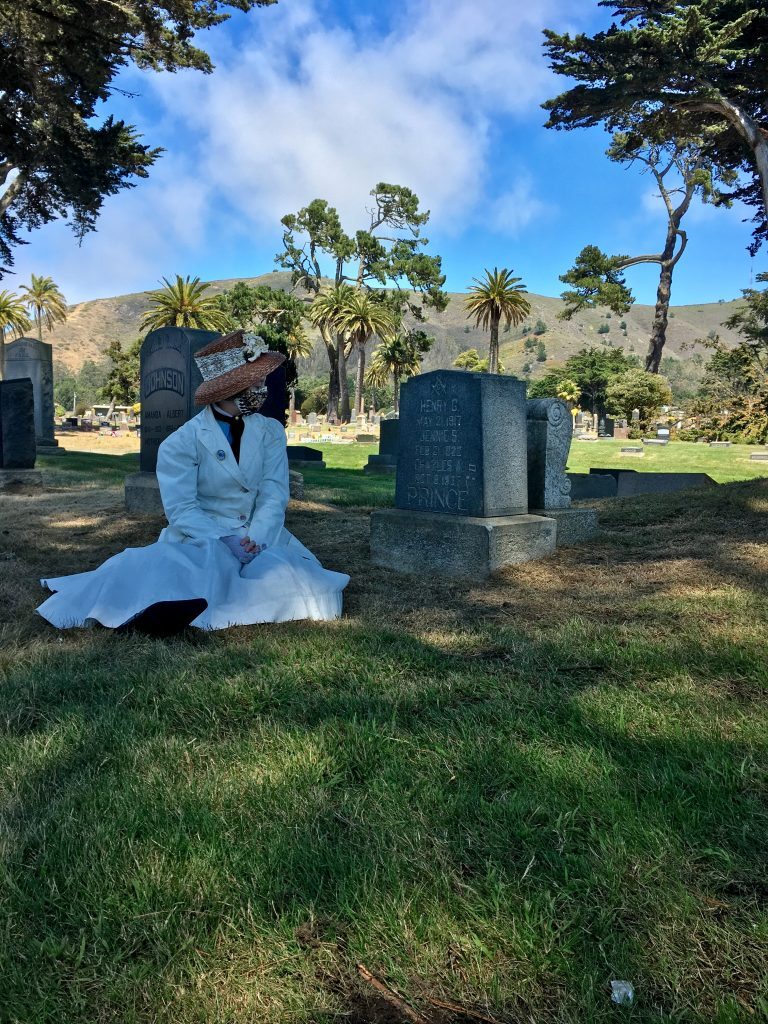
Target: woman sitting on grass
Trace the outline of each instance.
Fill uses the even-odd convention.
[[[210,630],[234,625],[299,619],[328,620],[341,615],[343,590],[350,577],[323,568],[313,554],[283,527],[289,494],[285,430],[278,421],[258,415],[267,395],[266,376],[284,362],[285,356],[268,350],[259,337],[238,331],[203,348],[194,356],[203,378],[194,400],[205,409],[164,440],[158,451],[157,476],[168,525],[152,546],[124,550],[90,572],[40,581],[55,593],[36,610],[59,629],[99,624],[122,631],[135,630],[158,636],[170,636],[189,625]]]

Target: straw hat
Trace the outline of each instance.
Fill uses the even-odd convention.
[[[198,351],[194,357],[203,379],[195,394],[195,403],[200,406],[229,399],[246,390],[263,386],[268,375],[285,361],[286,357],[281,353],[270,351],[262,338],[254,334],[238,330],[211,343]]]

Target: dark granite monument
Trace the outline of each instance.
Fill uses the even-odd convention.
[[[365,474],[387,474],[392,475],[396,472],[399,444],[400,422],[399,418],[380,420],[379,427],[380,431],[379,438],[379,453],[368,456],[368,461],[364,469]]]
[[[440,370],[420,375],[403,384],[400,409],[400,430],[396,482],[395,508],[375,511],[371,518],[371,550],[374,563],[401,571],[481,579],[502,566],[547,556],[555,550],[556,524],[551,518],[528,514],[527,463],[527,416],[525,383],[506,376]]]
[[[0,381],[0,490],[17,490],[29,488],[39,488],[42,484],[42,476],[35,468],[36,449],[33,382],[30,378]]]
[[[52,345],[37,339],[24,337],[5,345],[5,380],[31,379],[34,398],[34,418],[37,449],[54,449],[53,454],[63,453],[63,449],[58,450],[58,443],[54,435],[54,420],[55,410],[53,388]]]
[[[433,371],[411,379],[402,388],[400,410],[400,431],[395,503],[398,508],[446,514],[488,517],[526,514],[528,510],[526,392],[525,383],[505,376],[459,371]]]
[[[326,464],[323,460],[323,454],[320,450],[304,445],[288,445],[287,450],[289,465],[295,468],[315,468],[320,469],[325,468]]]

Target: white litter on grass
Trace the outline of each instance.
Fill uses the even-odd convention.
[[[611,1000],[618,1005],[632,1005],[634,1001],[634,990],[633,986],[630,982],[621,980],[613,980],[611,983]]]

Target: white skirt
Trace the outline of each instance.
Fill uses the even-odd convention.
[[[36,611],[57,628],[88,627],[97,623],[110,628],[120,627],[155,602],[204,598],[209,606],[191,624],[207,631],[236,625],[297,620],[331,620],[341,616],[342,594],[350,576],[324,569],[314,555],[292,536],[289,543],[265,550],[248,564],[243,566],[219,540],[179,543],[160,541],[146,547],[125,549],[91,572],[40,580],[54,593]]]

